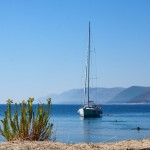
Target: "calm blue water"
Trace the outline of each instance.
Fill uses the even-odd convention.
[[[54,124],[54,130],[56,134],[56,140],[60,142],[70,143],[91,142],[112,142],[129,139],[139,139],[150,138],[150,105],[103,105],[103,110],[104,116],[100,118],[86,118],[86,119],[79,117],[79,115],[76,111],[81,107],[78,105],[53,105],[52,108],[52,115],[51,120]],[[8,107],[5,105],[0,105],[0,118],[3,118],[4,112],[4,110]],[[139,131],[138,131],[134,129],[139,126],[143,129]],[[5,139],[1,137],[0,136],[0,141],[5,141]]]

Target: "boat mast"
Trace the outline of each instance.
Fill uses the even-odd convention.
[[[89,37],[88,42],[88,105],[89,107],[90,95],[90,21],[89,24],[89,34],[88,39]]]

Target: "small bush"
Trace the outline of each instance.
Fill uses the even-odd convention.
[[[42,141],[46,140],[50,140],[50,139],[52,132],[53,124],[49,122],[50,120],[51,102],[51,98],[47,99],[47,105],[43,104],[38,104],[36,111],[36,114],[33,110],[33,104],[34,98],[30,98],[27,100],[27,104],[24,100],[20,105],[20,115],[18,115],[18,106],[16,103],[15,106],[14,114],[12,117],[11,112],[11,105],[13,102],[11,99],[7,100],[7,104],[8,106],[5,112],[5,115],[3,120],[1,120],[2,124],[2,127],[0,127],[0,134],[4,137],[5,137],[7,141],[20,140]]]

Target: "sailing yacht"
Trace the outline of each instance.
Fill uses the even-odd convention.
[[[84,106],[78,110],[78,114],[79,113],[81,117],[100,117],[102,114],[102,107],[97,105],[95,105],[94,101],[91,101],[90,98],[90,54],[91,52],[90,47],[91,49],[90,42],[91,39],[90,35],[91,37],[90,33],[91,35],[90,31],[91,33],[90,28],[90,21],[89,23],[89,29],[88,40],[88,44],[87,59],[86,74],[86,78],[87,78],[85,82],[87,82],[84,84],[88,86],[86,87],[85,88],[85,97],[87,97],[87,102],[86,106],[84,103]]]

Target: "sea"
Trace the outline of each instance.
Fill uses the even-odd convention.
[[[150,104],[143,104],[129,105],[123,104],[125,105],[102,105],[103,111],[103,116],[98,118],[86,118],[80,117],[78,113],[77,114],[78,109],[82,106],[78,105],[52,105],[52,108],[50,122],[54,124],[52,137],[56,138],[55,140],[58,142],[71,143],[69,144],[76,143],[80,143],[84,142],[88,143],[111,142],[116,142],[118,141],[131,139],[135,140],[139,140],[143,139],[150,138]],[[7,106],[8,105],[0,105],[0,118],[1,120],[4,116],[4,111],[6,110]],[[0,137],[0,141],[7,141],[1,135]],[[37,105],[34,105],[34,109],[35,109]],[[140,130],[137,130],[138,127],[140,127]],[[12,109],[12,114],[13,112],[13,107]]]

